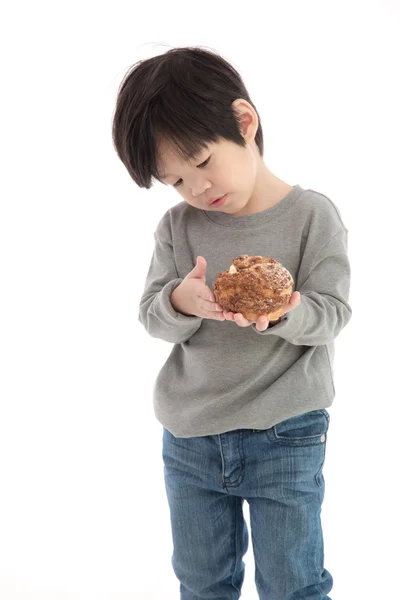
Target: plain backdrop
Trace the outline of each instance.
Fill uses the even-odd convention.
[[[112,147],[111,126],[118,86],[131,64],[177,46],[196,45],[218,51],[240,71],[263,124],[266,165],[284,181],[326,194],[336,205],[349,232],[352,320],[337,338],[334,368],[336,395],[332,408],[324,472],[326,489],[322,512],[325,546],[325,565],[334,577],[333,600],[400,598],[398,582],[399,497],[398,492],[399,456],[398,432],[399,414],[399,225],[399,4],[391,1],[193,2],[80,2],[19,2],[2,9],[1,43],[0,382],[0,596],[1,600],[178,600],[180,587],[171,567],[172,541],[161,454],[162,427],[153,414],[152,395],[154,381],[173,345],[150,337],[138,321],[138,307],[153,248],[153,234],[160,217],[181,199],[177,192],[160,184],[149,191],[137,189]],[[253,553],[250,539],[242,598],[256,600]]]

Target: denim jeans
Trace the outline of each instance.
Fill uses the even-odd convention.
[[[333,585],[332,575],[324,568],[323,536],[320,516],[325,486],[322,470],[324,464],[329,415],[326,409],[318,409],[287,419],[266,430],[239,429],[220,434],[187,438],[174,437],[167,429],[163,429],[163,453],[165,484],[170,512],[173,545],[172,566],[180,584],[180,600],[212,599],[217,600],[236,600],[240,597],[245,571],[244,556],[248,548],[248,530],[242,509],[244,500],[248,501],[255,568],[255,582],[260,600],[330,600],[329,593]]]

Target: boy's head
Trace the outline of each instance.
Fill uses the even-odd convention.
[[[259,117],[239,73],[225,60],[216,53],[194,47],[172,49],[161,55],[136,63],[127,73],[119,88],[112,130],[114,145],[119,157],[138,186],[150,189],[154,180],[174,186],[186,201],[198,208],[207,208],[207,202],[226,194],[251,194],[259,162],[263,155],[263,134]]]

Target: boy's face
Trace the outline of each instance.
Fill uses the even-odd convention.
[[[217,143],[210,143],[207,148],[199,153],[195,160],[187,162],[179,158],[167,140],[159,139],[158,146],[159,168],[163,181],[169,185],[173,186],[186,202],[198,209],[223,212],[233,215],[243,211],[253,193],[257,174],[259,155],[253,136],[243,148],[232,142],[222,139]],[[227,197],[223,205],[214,207],[209,202],[225,195],[226,193]]]

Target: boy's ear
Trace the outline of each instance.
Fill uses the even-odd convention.
[[[246,100],[242,99],[237,99],[232,103],[232,107],[240,120],[241,124],[241,133],[244,138],[248,143],[254,139],[258,128],[258,118],[257,114],[253,108]]]

